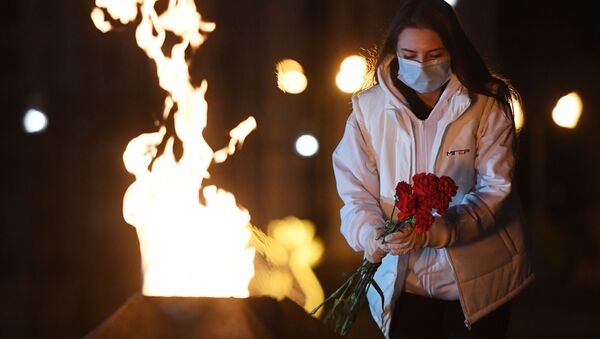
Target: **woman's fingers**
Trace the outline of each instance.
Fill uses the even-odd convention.
[[[415,232],[398,232],[385,236],[385,243],[382,244],[385,249],[391,254],[396,255],[400,255],[405,254],[411,251],[415,248],[416,242]]]
[[[405,232],[399,231],[401,232],[397,232],[390,234],[386,235],[383,239],[384,239],[384,243],[398,243],[405,242],[407,238],[411,237],[413,232]]]
[[[410,250],[393,250],[389,252],[390,254],[395,255],[402,255],[406,254],[410,252]]]
[[[412,248],[411,244],[410,242],[406,242],[404,243],[391,243],[385,244],[386,248],[386,250],[390,251],[399,250],[403,250]]]
[[[402,255],[410,252],[419,247],[419,242],[418,235],[414,231],[409,229],[405,230],[403,230],[393,233],[389,234],[382,238],[380,243],[378,243],[379,248],[391,254],[396,255]]]

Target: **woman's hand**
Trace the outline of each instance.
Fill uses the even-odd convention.
[[[412,251],[426,246],[427,242],[427,232],[423,233],[419,233],[415,232],[412,228],[404,228],[397,232],[388,235],[384,237],[384,247],[390,254],[395,255],[402,255],[408,253]]]
[[[384,232],[384,228],[373,228],[366,238],[366,242],[364,248],[365,257],[372,263],[376,263],[381,262],[382,258],[386,255],[388,251],[382,241],[380,237]]]
[[[384,245],[384,249],[395,255],[402,255],[418,249],[426,247],[441,248],[450,246],[454,243],[456,236],[454,229],[447,224],[443,218],[436,218],[434,222],[427,232],[419,233],[415,232],[412,227],[404,228],[397,232],[385,236]]]

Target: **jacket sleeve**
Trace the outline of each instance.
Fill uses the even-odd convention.
[[[456,230],[455,239],[456,243],[468,243],[497,230],[495,224],[500,218],[500,214],[504,212],[503,208],[512,192],[514,176],[516,137],[516,132],[513,118],[503,109],[499,106],[497,101],[490,98],[477,132],[477,151],[475,159],[476,181],[475,187],[463,197],[462,201],[449,209],[445,219]]]
[[[335,179],[338,193],[344,204],[340,211],[341,221],[341,232],[351,247],[356,251],[364,250],[365,241],[371,229],[381,227],[384,223],[383,213],[379,203],[379,176],[375,159],[367,142],[366,135],[362,132],[356,117],[358,106],[353,98],[354,104],[354,110],[350,115],[346,123],[344,135],[334,151],[332,156]]]

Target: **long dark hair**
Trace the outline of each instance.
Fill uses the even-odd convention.
[[[381,66],[388,55],[396,53],[398,38],[399,34],[407,27],[424,28],[433,30],[439,35],[452,60],[452,69],[462,84],[472,93],[477,93],[493,97],[505,108],[511,119],[513,119],[512,100],[520,100],[518,93],[508,80],[501,76],[492,72],[487,66],[478,52],[465,33],[452,6],[442,0],[405,0],[391,22],[384,40],[377,52],[376,61],[373,66],[373,83],[377,83],[376,70]]]

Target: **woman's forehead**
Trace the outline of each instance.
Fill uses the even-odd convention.
[[[399,35],[398,40],[397,51],[406,50],[418,52],[428,51],[443,48],[445,47],[442,42],[440,36],[433,30],[425,28],[419,28],[409,27],[402,30]]]

